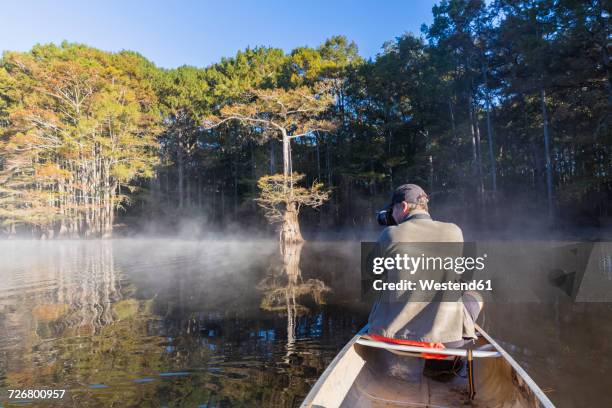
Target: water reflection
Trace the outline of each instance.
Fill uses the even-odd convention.
[[[24,252],[17,251],[14,242],[2,253],[3,284],[0,299],[0,325],[3,334],[0,339],[0,349],[9,354],[0,371],[5,374],[7,364],[29,372],[37,368],[49,368],[43,362],[29,360],[22,357],[46,359],[45,353],[50,352],[49,343],[58,338],[99,335],[104,327],[115,322],[118,314],[112,305],[122,301],[118,272],[114,267],[112,244],[103,242],[96,246],[75,244],[56,246],[24,244],[28,254],[38,253],[38,257],[28,259]],[[30,348],[37,348],[42,352],[36,356],[29,355]],[[10,267],[16,273],[8,273]]]
[[[64,406],[94,407],[121,406],[200,406],[215,407],[242,406],[296,407],[337,352],[365,322],[369,307],[360,301],[359,243],[308,243],[279,250],[276,242],[129,240],[123,241],[49,242],[0,242],[0,406],[8,406],[5,389],[59,388],[68,390]],[[612,366],[611,304],[578,304],[559,301],[546,304],[488,304],[484,311],[484,327],[490,331],[549,394],[558,407],[612,406],[607,375]]]
[[[99,334],[102,328],[114,322],[118,314],[113,310],[112,305],[122,300],[119,282],[118,271],[114,269],[113,251],[111,243],[101,241],[100,245],[83,247],[76,245],[60,249],[69,253],[58,253],[58,265],[51,264],[59,278],[59,287],[53,292],[49,303],[40,306],[38,311],[46,315],[54,316],[54,311],[63,310],[64,314],[53,320],[52,331],[55,335],[63,335],[65,330],[73,330],[79,334],[87,334],[92,335]],[[72,265],[64,264],[68,261],[77,263]],[[71,271],[76,271],[70,276],[65,275]]]
[[[558,300],[548,304],[526,303],[501,304],[493,305],[486,313],[485,328],[499,339],[502,345],[523,367],[549,396],[558,407],[595,407],[612,406],[612,395],[609,391],[610,385],[608,374],[612,368],[612,326],[608,323],[612,317],[612,305],[604,303],[573,303],[569,301]]]
[[[286,312],[287,321],[286,362],[294,351],[296,339],[296,320],[298,316],[303,315],[309,312],[309,308],[299,303],[300,298],[308,296],[318,305],[323,304],[324,300],[323,295],[331,290],[322,280],[313,278],[304,280],[301,273],[300,264],[301,256],[304,243],[281,244],[280,251],[282,259],[282,265],[271,265],[267,275],[258,285],[257,289],[263,292],[261,308],[268,311]]]
[[[303,278],[300,266],[303,246],[287,247],[280,253],[274,242],[240,243],[232,242],[112,241],[90,242],[0,243],[2,256],[0,263],[5,279],[0,286],[0,388],[60,388],[69,389],[64,406],[296,406],[337,351],[362,323],[361,313],[322,303],[325,295],[331,291],[329,285],[318,278]],[[4,393],[0,397],[0,406],[8,402]]]

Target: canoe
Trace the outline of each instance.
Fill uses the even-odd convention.
[[[514,359],[481,328],[476,326],[479,338],[469,351],[465,348],[436,350],[412,346],[396,345],[374,341],[368,338],[363,329],[337,355],[314,385],[302,404],[303,408],[326,407],[461,407],[470,406],[474,407],[509,408],[527,407],[531,408],[554,407],[551,401]],[[469,361],[460,372],[442,381],[423,375],[424,359],[420,356],[423,352],[447,355],[449,360],[457,356]]]

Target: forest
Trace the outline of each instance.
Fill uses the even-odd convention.
[[[5,51],[0,60],[0,235],[42,238],[73,237],[107,237],[132,231],[171,231],[187,219],[216,231],[241,226],[255,230],[269,227],[267,222],[300,215],[306,229],[321,231],[357,228],[375,223],[375,211],[388,202],[392,188],[407,182],[420,184],[430,195],[432,213],[488,229],[510,214],[529,214],[551,226],[565,224],[598,227],[610,222],[612,206],[612,135],[610,129],[612,98],[612,39],[609,4],[600,0],[442,0],[432,8],[433,20],[418,33],[406,33],[385,43],[376,58],[366,60],[359,55],[358,45],[340,34],[315,47],[298,47],[289,52],[269,46],[248,48],[207,67],[160,68],[135,51],[107,52],[77,43],[35,45],[29,52]],[[300,232],[283,229],[282,233],[300,238]]]

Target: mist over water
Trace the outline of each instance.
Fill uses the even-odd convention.
[[[326,284],[312,276],[321,265],[329,265],[319,273],[329,283],[342,278],[346,256],[340,251],[337,256],[317,244],[303,250],[313,260],[324,255],[327,260],[305,271],[296,270],[291,280],[284,276],[286,263],[279,252],[275,241],[190,241],[162,239],[158,240],[72,241],[0,241],[2,280],[0,294],[0,389],[41,387],[68,389],[69,406],[108,406],[114,403],[123,406],[254,406],[295,406],[337,351],[363,323],[363,315],[350,308],[325,303],[326,290],[317,297],[310,294]],[[270,294],[283,294],[272,305],[262,302]],[[347,302],[346,281],[338,286],[338,294]]]
[[[370,306],[361,300],[359,272],[359,241],[312,241],[280,253],[277,241],[218,236],[207,240],[161,239],[123,239],[100,241],[0,241],[0,390],[43,388],[67,390],[65,406],[259,406],[296,407],[338,351],[365,323]],[[611,402],[605,378],[611,367],[610,303],[578,304],[562,301],[539,304],[487,304],[482,316],[484,326],[511,353],[559,407],[609,406]],[[6,392],[1,392],[0,404],[6,405]],[[49,406],[46,401],[32,406]]]

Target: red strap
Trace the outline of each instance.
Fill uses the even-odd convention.
[[[413,340],[390,338],[386,337],[375,334],[368,334],[369,337],[374,340],[391,344],[405,345],[421,347],[428,348],[443,349],[446,347],[441,343],[422,342]],[[421,353],[421,357],[428,359],[443,359],[448,358],[448,356],[439,354],[429,353]]]

